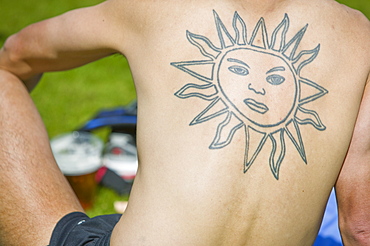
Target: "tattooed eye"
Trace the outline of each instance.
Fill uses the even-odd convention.
[[[231,65],[228,69],[232,72],[238,75],[245,76],[249,74],[248,68],[247,70],[245,67],[244,67],[236,65],[232,66]]]
[[[271,75],[267,77],[266,80],[269,83],[273,85],[278,85],[282,84],[285,80],[285,78],[279,75]]]

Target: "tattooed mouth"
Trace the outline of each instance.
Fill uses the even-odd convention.
[[[249,99],[245,99],[244,102],[248,107],[254,111],[255,111],[261,114],[265,114],[269,109],[265,104],[258,102],[252,99],[248,98]]]

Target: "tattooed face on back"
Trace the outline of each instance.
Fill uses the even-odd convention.
[[[218,80],[220,88],[225,97],[229,102],[242,117],[255,124],[259,124],[265,127],[282,124],[292,112],[296,103],[297,89],[295,77],[290,67],[286,61],[280,57],[272,54],[259,52],[252,49],[241,48],[228,51],[221,61],[218,73]]]

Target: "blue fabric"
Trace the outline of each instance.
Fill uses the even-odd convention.
[[[342,246],[343,244],[337,241],[332,238],[328,237],[323,237],[319,235],[316,239],[315,244],[314,242],[313,246]]]
[[[89,131],[93,130],[97,128],[108,126],[125,125],[137,125],[137,102],[133,101],[131,104],[125,107],[119,107],[112,109],[103,110],[97,113],[94,118],[89,121],[83,126],[78,130],[83,131]]]
[[[343,246],[338,226],[338,221],[337,204],[335,195],[334,190],[333,190],[329,198],[325,212],[322,224],[317,238],[313,246]]]
[[[111,116],[103,118],[97,118],[93,119],[88,122],[80,129],[78,130],[83,131],[87,131],[106,126],[123,125],[136,125],[137,123],[137,116],[127,115],[124,115],[120,116]]]

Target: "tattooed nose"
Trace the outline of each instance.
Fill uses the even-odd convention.
[[[248,89],[252,91],[257,94],[261,95],[265,95],[266,93],[265,89],[263,88],[256,88],[256,86],[253,86],[252,83],[249,83],[248,85]]]

